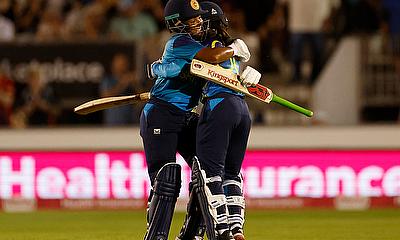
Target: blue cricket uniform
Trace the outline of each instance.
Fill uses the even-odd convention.
[[[196,139],[196,148],[199,161],[208,178],[221,178],[223,181],[215,181],[209,188],[212,195],[226,195],[227,204],[227,215],[229,227],[233,234],[243,232],[244,214],[244,207],[239,203],[244,200],[241,185],[242,184],[240,172],[246,149],[251,126],[251,121],[248,107],[244,99],[244,95],[208,81],[203,93],[205,97],[204,101],[204,106],[199,118]],[[238,75],[239,72],[239,63],[234,57],[218,65],[224,68],[229,69]],[[218,41],[212,41],[207,44],[213,47],[223,47],[222,43]],[[224,228],[222,223],[219,227]]]
[[[187,34],[175,34],[167,41],[162,58],[162,63],[153,65],[153,72],[158,76],[151,90],[151,98],[148,103],[144,106],[140,120],[140,132],[144,146],[150,179],[153,182],[158,170],[167,163],[176,162],[176,152],[179,152],[185,159],[190,164],[189,160],[195,155],[195,143],[197,120],[190,111],[197,105],[201,95],[202,81],[190,81],[180,78],[179,75],[183,68],[188,65],[197,53],[204,47]]]
[[[197,130],[196,143],[197,153],[200,162],[208,177],[220,176],[224,179],[231,179],[239,181],[239,176],[241,167],[246,149],[251,125],[251,121],[248,107],[244,99],[244,95],[214,83],[208,82],[204,89],[203,93],[205,97],[204,106],[200,116]],[[222,68],[230,69],[235,73],[239,74],[239,62],[234,57],[220,64]],[[207,44],[212,47],[224,47],[221,42],[214,40]]]
[[[214,83],[208,81],[203,90],[204,105],[197,128],[197,134],[194,127],[184,135],[178,133],[178,143],[180,138],[186,143],[186,150],[190,149],[190,153],[196,153],[207,177],[220,177],[228,182],[215,181],[209,188],[213,195],[225,195],[230,199],[242,197],[242,189],[236,184],[230,182],[241,183],[240,171],[246,149],[251,123],[248,107],[244,99],[244,95]],[[156,93],[159,105],[161,98],[164,103],[170,102],[177,108],[187,111],[194,107],[200,95],[195,91],[190,95],[171,87],[178,84],[168,84],[167,80],[176,78],[182,69],[188,62],[171,58],[163,58],[162,62],[153,66],[153,73],[159,77],[152,91],[152,98]],[[244,219],[242,215],[243,208],[239,205],[232,205],[226,206],[229,212],[230,227],[242,229]],[[155,158],[150,155],[156,153],[158,146],[162,145],[162,153],[169,152],[164,149],[176,149],[176,140],[170,137],[164,138],[159,139],[166,142],[155,145],[148,146],[154,150],[146,151],[146,156]],[[169,126],[172,130],[180,124],[175,121],[164,122],[173,117],[164,118],[161,114],[153,114],[153,122],[157,124]],[[234,57],[218,65],[224,68],[231,69],[234,73],[239,74],[239,62]],[[187,79],[180,78],[175,81],[183,81],[179,89],[196,89],[200,81],[196,78],[194,82]],[[203,44],[213,47],[224,47],[220,41],[210,41]],[[222,224],[216,227],[224,230],[226,226]],[[145,106],[150,108],[154,105],[149,104]],[[172,147],[166,148],[169,144],[174,144]],[[152,160],[150,164],[159,163]],[[149,109],[143,112],[148,115]],[[160,155],[157,159],[164,159]],[[167,51],[170,44],[167,42]],[[157,138],[152,138],[155,143]],[[165,116],[169,114],[164,111]],[[194,85],[186,85],[190,83]]]

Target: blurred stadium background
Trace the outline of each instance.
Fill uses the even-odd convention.
[[[400,110],[400,0],[226,0],[218,2],[229,17],[232,35],[246,41],[252,53],[251,65],[263,73],[262,82],[281,96],[314,110],[314,117],[310,119],[277,105],[266,105],[247,99],[254,122],[243,168],[247,213],[245,230],[249,239],[400,239]],[[73,113],[73,107],[99,97],[131,94],[148,91],[153,83],[145,77],[144,65],[159,58],[169,34],[164,27],[162,10],[167,0],[0,0],[0,239],[141,239],[145,230],[145,207],[149,186],[138,124],[141,104],[80,116]],[[184,210],[190,173],[181,158],[177,156],[184,167],[183,184],[177,210]],[[184,213],[177,213],[171,232],[171,237],[178,232]]]

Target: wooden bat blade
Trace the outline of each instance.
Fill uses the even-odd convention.
[[[194,59],[192,61],[190,70],[192,74],[210,81],[246,95],[257,99],[266,103],[270,103],[273,97],[272,91],[266,87],[259,84],[255,85],[257,86],[247,87],[243,86],[240,81],[237,74],[233,73],[231,70],[207,63]]]
[[[191,64],[190,70],[192,74],[228,88],[259,100],[266,103],[275,102],[281,105],[310,117],[314,115],[312,111],[295,104],[283,98],[273,94],[272,90],[258,83],[256,86],[247,87],[242,85],[237,74],[233,73],[231,70],[207,63],[194,59]]]
[[[74,108],[74,112],[81,115],[84,115],[109,108],[121,106],[147,100],[150,98],[150,94],[151,93],[148,92],[144,93],[125,96],[109,97],[97,99],[84,103]]]

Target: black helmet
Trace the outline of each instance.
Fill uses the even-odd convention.
[[[164,11],[164,16],[166,23],[167,28],[172,32],[182,32],[186,26],[181,22],[198,16],[200,16],[206,12],[200,6],[197,0],[169,0],[166,5]]]
[[[228,20],[221,8],[215,3],[210,1],[206,1],[200,3],[202,9],[206,11],[206,13],[202,15],[202,17],[205,22],[209,21],[209,24],[207,30],[207,37],[216,37],[220,40],[224,42],[225,46],[231,44],[234,40],[234,39],[230,37],[229,33],[227,31],[229,24]]]
[[[225,27],[228,27],[228,20],[223,11],[216,3],[208,1],[205,1],[200,3],[201,8],[207,12],[203,14],[202,17],[205,20],[209,20],[211,23],[211,25],[220,24],[221,24]]]

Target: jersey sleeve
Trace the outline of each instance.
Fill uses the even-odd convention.
[[[175,57],[183,59],[190,62],[200,50],[204,48],[204,46],[199,43],[189,36],[187,35],[183,35],[175,39],[175,40],[173,44],[173,53]]]
[[[186,61],[182,61],[182,60],[177,59],[169,63],[155,63],[152,67],[153,74],[159,77],[170,78],[172,78],[178,76],[183,67],[186,63]]]
[[[155,63],[152,67],[153,74],[159,77],[172,78],[178,76],[183,68],[186,64],[190,64],[194,57],[200,50],[205,47],[187,35],[182,35],[175,39],[169,48],[168,55],[173,57],[166,58],[169,60],[159,63]]]

